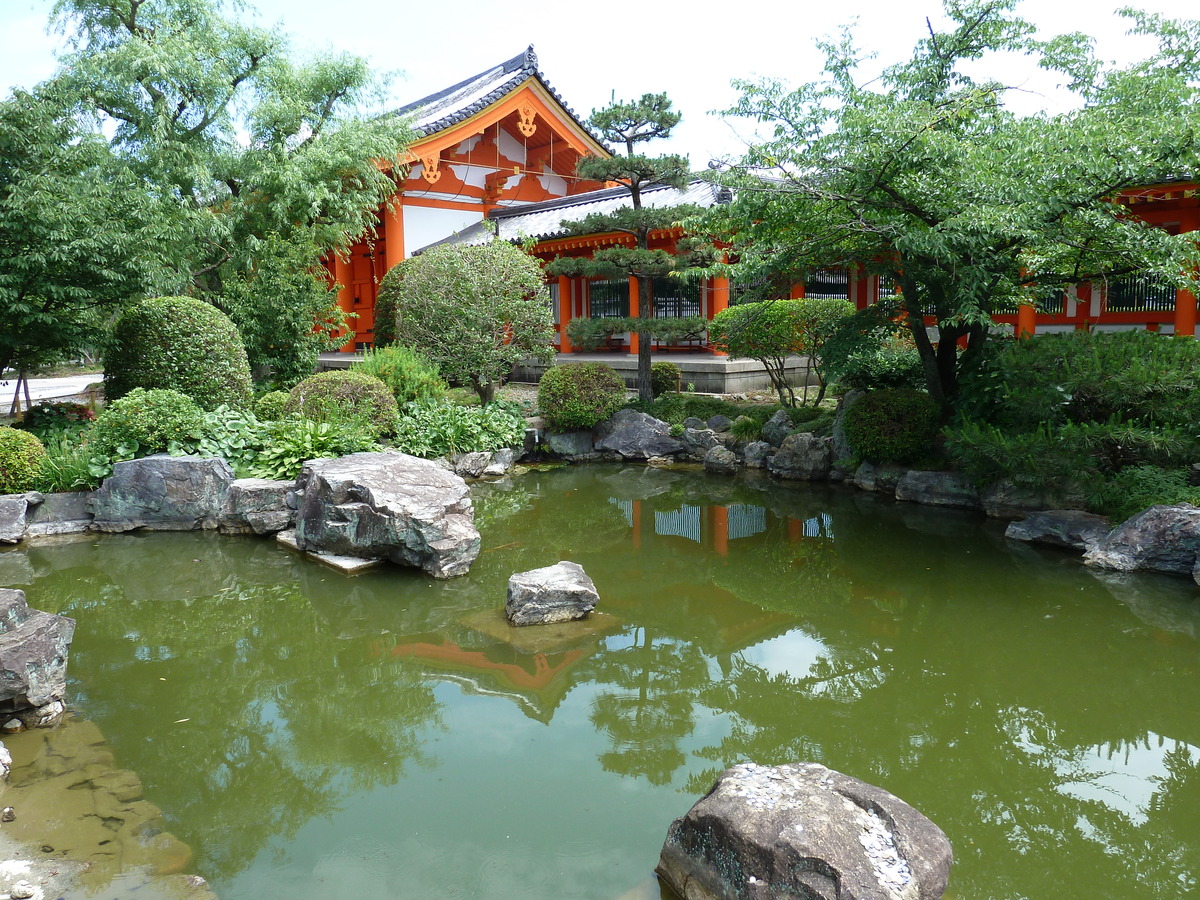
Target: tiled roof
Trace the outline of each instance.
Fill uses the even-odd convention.
[[[564,223],[580,220],[592,214],[608,214],[631,204],[630,192],[625,187],[614,187],[541,202],[493,209],[485,222],[474,224],[451,236],[421,249],[447,244],[481,244],[493,239],[492,228],[499,239],[515,242],[531,239],[542,241],[564,236],[570,233]],[[696,178],[682,190],[662,185],[642,189],[643,207],[668,208],[689,205],[707,208],[726,201],[720,195],[721,187]]]
[[[420,136],[427,137],[451,127],[496,103],[531,77],[536,78],[577,125],[604,147],[602,142],[575,113],[549,84],[538,68],[537,56],[531,44],[523,53],[443,90],[408,104],[394,111],[398,115],[413,116],[415,127]]]

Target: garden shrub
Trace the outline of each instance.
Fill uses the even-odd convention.
[[[197,438],[201,433],[204,412],[193,399],[176,390],[135,388],[119,399],[110,403],[97,419],[89,434],[89,444],[94,456],[107,458],[107,463],[167,451],[172,443]]]
[[[377,350],[389,347],[395,343],[396,335],[396,320],[397,312],[394,293],[390,292],[382,292],[377,296],[374,308],[372,329],[374,346]]]
[[[33,489],[47,455],[46,450],[41,441],[33,433],[6,426],[0,426],[0,494],[19,493]]]
[[[1154,466],[1132,466],[1094,481],[1094,489],[1088,498],[1089,508],[1107,516],[1115,523],[1119,523],[1154,505],[1176,505],[1184,503],[1200,506],[1200,487],[1188,484],[1189,469],[1164,469]]]
[[[356,426],[368,429],[373,439],[393,432],[399,408],[392,393],[380,379],[361,373],[335,370],[319,373],[303,380],[294,387],[284,408],[285,413],[295,413],[313,421]]]
[[[437,399],[443,396],[448,388],[434,364],[415,350],[401,345],[393,345],[384,348],[367,351],[362,361],[351,365],[350,371],[378,378],[392,391],[398,405],[426,399]]]
[[[938,431],[940,414],[939,406],[928,394],[907,388],[894,388],[869,392],[847,410],[844,419],[846,436],[853,450],[862,457],[877,462],[908,463],[928,454]]]
[[[651,364],[651,387],[654,398],[668,392],[674,392],[679,390],[682,375],[680,367],[675,363],[667,361],[656,361]]]
[[[538,388],[538,406],[549,427],[561,431],[591,428],[613,415],[623,404],[626,394],[624,382],[612,368],[600,363],[573,363],[550,367],[541,378]]]
[[[251,377],[245,349],[235,326],[221,311],[202,301],[186,297],[167,297],[146,300],[132,306],[118,318],[104,356],[105,394],[110,402],[122,398],[136,388],[176,390],[190,397],[204,409],[214,409],[222,403],[246,409],[251,401]]]
[[[254,409],[255,417],[261,421],[274,421],[280,419],[284,414],[284,409],[289,399],[290,395],[288,391],[274,390],[265,393],[259,397],[255,403]]]
[[[425,458],[434,458],[454,453],[493,451],[503,448],[523,446],[527,422],[522,413],[514,404],[498,401],[482,406],[464,406],[425,400],[412,402],[406,405],[399,418],[393,445],[402,452]]]
[[[193,455],[207,458],[218,457],[226,460],[240,477],[248,474],[268,442],[271,434],[271,422],[261,422],[253,413],[223,405],[214,410],[204,413],[197,434],[171,443],[168,449],[174,455]]]
[[[45,441],[46,455],[38,475],[33,482],[32,489],[44,493],[92,490],[99,486],[102,479],[92,471],[91,451],[88,445],[79,441],[77,436],[68,431],[56,431]]]
[[[27,410],[19,427],[38,436],[44,443],[54,437],[66,434],[77,435],[88,427],[96,417],[92,409],[85,404],[68,401],[56,401],[36,405]]]
[[[368,431],[353,423],[317,421],[293,415],[268,424],[268,436],[264,445],[247,467],[247,473],[254,477],[282,480],[297,478],[305,461],[321,458],[338,458],[355,452],[377,450],[379,446]]]
[[[832,332],[822,347],[822,368],[827,379],[842,391],[857,389],[869,391],[903,387],[924,388],[926,381],[919,354],[909,332],[897,319],[901,312],[894,300],[885,298],[858,311],[843,321]]]
[[[749,410],[716,397],[700,396],[689,394],[668,394],[649,402],[634,400],[629,404],[631,408],[651,415],[669,424],[682,424],[687,418],[692,417],[706,421],[716,415],[724,415],[732,420]]]

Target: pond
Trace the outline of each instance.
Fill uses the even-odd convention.
[[[0,553],[0,581],[26,590],[31,605],[73,616],[79,622],[68,671],[75,726],[93,729],[112,765],[135,774],[170,834],[195,852],[187,864],[223,898],[463,898],[467,900],[643,900],[660,895],[651,875],[666,830],[733,762],[815,761],[885,788],[911,803],[946,830],[957,856],[948,895],[962,899],[1173,898],[1197,891],[1200,860],[1200,601],[1188,580],[1092,574],[1073,557],[1004,541],[1002,524],[971,514],[901,504],[845,489],[630,467],[578,466],[529,474],[474,490],[484,550],[468,576],[439,583],[414,570],[387,568],[348,578],[260,539],[196,534],[109,536]],[[562,560],[581,562],[598,586],[602,614],[573,630],[508,629],[500,615],[509,574]],[[39,737],[7,738],[19,764]]]

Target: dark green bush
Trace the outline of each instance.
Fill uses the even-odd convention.
[[[920,388],[925,387],[925,378],[918,352],[908,332],[898,321],[900,311],[894,301],[887,298],[856,312],[837,326],[821,348],[822,369],[828,382],[838,385],[839,390],[860,389],[869,391],[903,387]]]
[[[377,378],[356,372],[335,370],[319,373],[303,380],[293,388],[284,409],[285,413],[297,413],[312,421],[359,426],[367,429],[373,438],[394,432],[398,411],[396,400],[386,385]]]
[[[96,417],[94,412],[85,404],[67,401],[41,403],[34,406],[27,411],[19,427],[36,435],[44,442],[53,435],[68,434],[77,434],[89,426]]]
[[[687,418],[692,417],[706,421],[716,415],[724,415],[732,420],[745,413],[747,409],[716,397],[700,396],[692,394],[667,394],[648,403],[636,400],[629,404],[631,408],[644,412],[670,424],[682,424]]]
[[[372,332],[374,347],[379,350],[394,345],[396,332],[396,306],[394,293],[383,291],[378,294],[374,308]]]
[[[651,364],[651,385],[653,396],[658,397],[665,393],[679,390],[682,375],[680,367],[675,363],[668,361],[656,361]]]
[[[190,397],[204,409],[213,409],[223,404],[246,409],[251,401],[251,377],[245,349],[235,326],[224,314],[209,304],[188,297],[167,297],[146,300],[131,307],[117,320],[104,357],[105,393],[109,401],[120,399],[136,388],[176,390]]]
[[[41,441],[33,433],[5,426],[0,426],[0,494],[20,493],[34,488],[47,455],[46,450]]]
[[[1094,481],[1093,490],[1088,499],[1090,509],[1110,517],[1114,523],[1119,523],[1154,505],[1174,505],[1185,503],[1200,505],[1200,488],[1188,484],[1188,469],[1164,469],[1153,466],[1133,466]]]
[[[937,404],[928,394],[907,388],[891,388],[867,393],[846,412],[844,419],[846,437],[855,453],[866,459],[877,462],[907,463],[929,454],[938,431],[940,412]]]
[[[275,421],[283,416],[285,407],[290,397],[289,391],[276,390],[263,393],[255,403],[254,410],[255,416],[261,421]]]
[[[538,407],[549,428],[562,431],[591,428],[613,415],[622,405],[625,399],[626,389],[621,377],[610,367],[599,363],[573,363],[550,367],[541,378],[538,388]]]
[[[198,437],[201,432],[204,412],[195,401],[177,390],[136,388],[109,404],[98,418],[89,434],[89,444],[94,455],[107,457],[111,460],[136,458],[168,450],[171,443]]]
[[[350,371],[378,378],[392,391],[398,405],[416,401],[442,398],[448,388],[434,364],[415,350],[401,345],[394,345],[366,352],[362,361],[352,365]]]

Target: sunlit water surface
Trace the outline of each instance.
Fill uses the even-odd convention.
[[[893,503],[854,491],[639,468],[574,467],[473,488],[484,550],[468,576],[444,582],[395,567],[347,578],[261,539],[192,534],[109,536],[0,554],[0,580],[26,589],[31,605],[72,616],[79,622],[69,665],[75,715],[98,726],[120,767],[134,771],[171,831],[196,853],[191,866],[226,900],[273,898],[469,898],[473,900],[611,900],[659,896],[651,875],[668,823],[687,809],[728,764],[813,760],[890,790],[920,809],[947,832],[956,853],[949,895],[961,899],[1176,898],[1200,891],[1200,599],[1186,579],[1096,575],[1073,558],[1004,541],[1001,524],[973,515]],[[509,574],[562,560],[581,562],[598,587],[602,615],[567,633],[508,628],[499,618]]]

